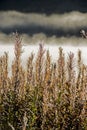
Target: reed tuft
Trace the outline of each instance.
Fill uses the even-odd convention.
[[[22,49],[21,38],[17,32],[15,35],[15,39],[16,43],[15,44],[14,51],[15,57],[12,64],[12,74],[13,75],[9,76],[8,67],[8,53],[5,52],[3,56],[0,56],[0,130],[11,130],[9,129],[16,130],[87,130],[87,65],[85,65],[82,61],[81,52],[79,49],[78,53],[78,57],[77,62],[74,55],[71,51],[68,55],[67,59],[65,59],[65,55],[62,48],[59,48],[58,56],[58,60],[54,63],[52,62],[49,50],[45,51],[43,44],[40,44],[37,56],[35,57],[33,53],[28,57],[26,70],[25,68],[24,70],[21,60]]]

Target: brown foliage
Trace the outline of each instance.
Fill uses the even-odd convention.
[[[44,46],[40,44],[37,56],[35,60],[34,59],[34,54],[30,55],[27,62],[27,66],[26,71],[21,64],[21,57],[22,49],[21,40],[20,36],[16,33],[16,41],[14,53],[15,53],[15,58],[12,65],[12,74],[9,78],[8,71],[8,53],[7,55],[6,51],[4,55],[0,57],[0,130],[12,129],[21,130],[19,129],[28,130],[82,130],[86,130],[87,128],[87,65],[82,64],[81,55],[81,51],[78,51],[78,59],[77,64],[76,66],[74,61],[75,61],[74,55],[71,51],[68,55],[67,62],[65,59],[65,55],[62,48],[59,48],[59,55],[58,59],[56,63],[52,63],[51,58],[49,51],[45,51]]]

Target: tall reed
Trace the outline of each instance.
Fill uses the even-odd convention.
[[[78,58],[75,59],[74,53],[70,52],[66,60],[65,55],[62,48],[60,46],[58,53],[58,59],[56,62],[52,62],[51,57],[49,50],[45,51],[43,44],[41,44],[40,43],[38,52],[36,57],[32,52],[29,56],[27,62],[26,69],[24,69],[24,68],[21,61],[22,49],[21,38],[17,32],[15,35],[15,39],[16,41],[14,51],[15,57],[12,63],[12,74],[13,75],[9,76],[8,65],[8,53],[5,52],[1,57],[0,55],[0,130],[11,130],[9,129],[16,130],[87,130],[87,65],[86,65],[82,62],[81,51],[79,50],[77,54]]]

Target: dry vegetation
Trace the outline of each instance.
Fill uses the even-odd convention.
[[[51,57],[49,53],[49,51],[45,51],[44,46],[40,44],[38,52],[36,59],[34,58],[34,54],[32,53],[29,57],[27,62],[27,66],[26,71],[21,64],[21,55],[22,51],[21,38],[16,33],[16,41],[14,53],[15,53],[15,58],[12,64],[12,74],[10,78],[8,75],[8,58],[9,58],[7,53],[0,57],[0,130],[87,130],[87,66],[82,63],[81,55],[81,51],[78,51],[78,56],[77,65],[75,62],[74,54],[70,52],[68,56],[67,61],[65,59],[65,55],[62,48],[59,48],[58,56],[58,60],[54,63],[52,63]]]

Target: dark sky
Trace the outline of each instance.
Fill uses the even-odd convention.
[[[55,13],[61,13],[73,11],[79,11],[85,13],[83,12],[87,12],[87,1],[85,0],[0,0],[0,10],[15,10],[23,12],[29,12],[44,13],[48,14]]]

